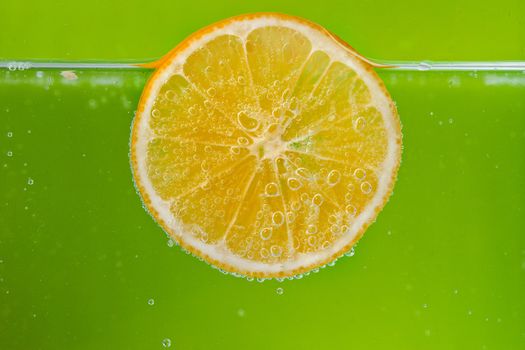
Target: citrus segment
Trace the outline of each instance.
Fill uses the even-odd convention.
[[[352,247],[383,206],[390,195],[400,161],[401,145],[400,125],[393,103],[379,79],[366,63],[321,27],[298,18],[277,14],[254,14],[225,20],[195,33],[162,59],[143,92],[132,131],[131,158],[135,182],[147,208],[167,233],[188,250],[212,264],[227,271],[254,277],[283,277],[305,272],[333,260]]]

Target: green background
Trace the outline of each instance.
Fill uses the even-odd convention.
[[[169,338],[174,349],[525,349],[525,73],[472,73],[380,72],[397,104],[403,125],[404,141],[403,161],[393,197],[359,244],[354,256],[300,280],[253,282],[224,275],[175,247],[169,248],[164,233],[144,211],[132,183],[128,160],[129,125],[148,72],[77,72],[79,80],[69,82],[50,69],[39,78],[34,70],[10,72],[0,70],[0,349],[163,349],[162,339]],[[0,4],[0,58],[131,60],[159,57],[193,31],[216,20],[245,12],[278,11],[305,17],[326,26],[368,57],[385,59],[472,60],[525,60],[525,2],[504,0],[496,2],[347,1],[187,2],[44,2],[3,0]]]

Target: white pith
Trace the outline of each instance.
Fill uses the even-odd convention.
[[[339,253],[353,241],[364,225],[371,221],[376,215],[376,209],[382,206],[393,180],[393,175],[398,165],[399,149],[397,120],[391,109],[390,101],[377,81],[356,58],[334,41],[318,30],[300,22],[271,16],[263,16],[258,18],[235,21],[202,36],[176,55],[175,59],[161,69],[152,85],[141,114],[136,117],[138,122],[135,126],[135,142],[133,151],[137,164],[135,174],[137,181],[142,187],[144,193],[149,199],[152,207],[167,227],[168,233],[181,242],[220,264],[233,267],[238,272],[246,274],[250,273],[272,275],[294,271],[306,266],[316,266]],[[368,204],[342,237],[327,248],[317,252],[304,254],[295,253],[293,259],[280,263],[263,263],[240,257],[231,252],[223,242],[213,245],[205,243],[182,230],[182,225],[173,215],[170,210],[170,202],[162,200],[157,194],[147,175],[146,159],[148,142],[150,138],[149,120],[154,101],[160,89],[173,74],[183,75],[182,66],[192,52],[218,36],[229,34],[238,36],[245,41],[248,34],[254,29],[267,26],[281,26],[297,30],[310,39],[313,51],[317,50],[324,51],[334,61],[342,62],[354,70],[367,85],[371,94],[371,102],[381,113],[387,134],[388,146],[385,159],[377,172],[378,180],[376,192]],[[269,151],[264,153],[266,158],[275,158],[286,145],[276,141],[265,146]],[[257,154],[256,145],[251,152]]]

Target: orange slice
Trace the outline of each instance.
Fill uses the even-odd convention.
[[[374,220],[390,196],[400,162],[401,148],[400,123],[393,103],[379,78],[366,61],[347,45],[321,27],[306,20],[281,14],[263,13],[234,17],[209,26],[190,36],[156,64],[156,69],[143,92],[134,122],[131,139],[131,160],[135,183],[149,212],[168,234],[185,249],[222,270],[241,275],[261,278],[286,277],[304,273],[334,260],[351,248]]]

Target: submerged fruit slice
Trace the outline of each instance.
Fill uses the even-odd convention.
[[[305,272],[332,261],[352,247],[385,204],[392,190],[400,160],[401,148],[400,125],[395,108],[381,81],[366,62],[351,49],[318,25],[294,17],[267,13],[236,17],[220,22],[193,34],[159,62],[142,95],[132,131],[131,158],[135,182],[149,211],[168,234],[186,249],[221,269],[253,277],[283,277]]]

